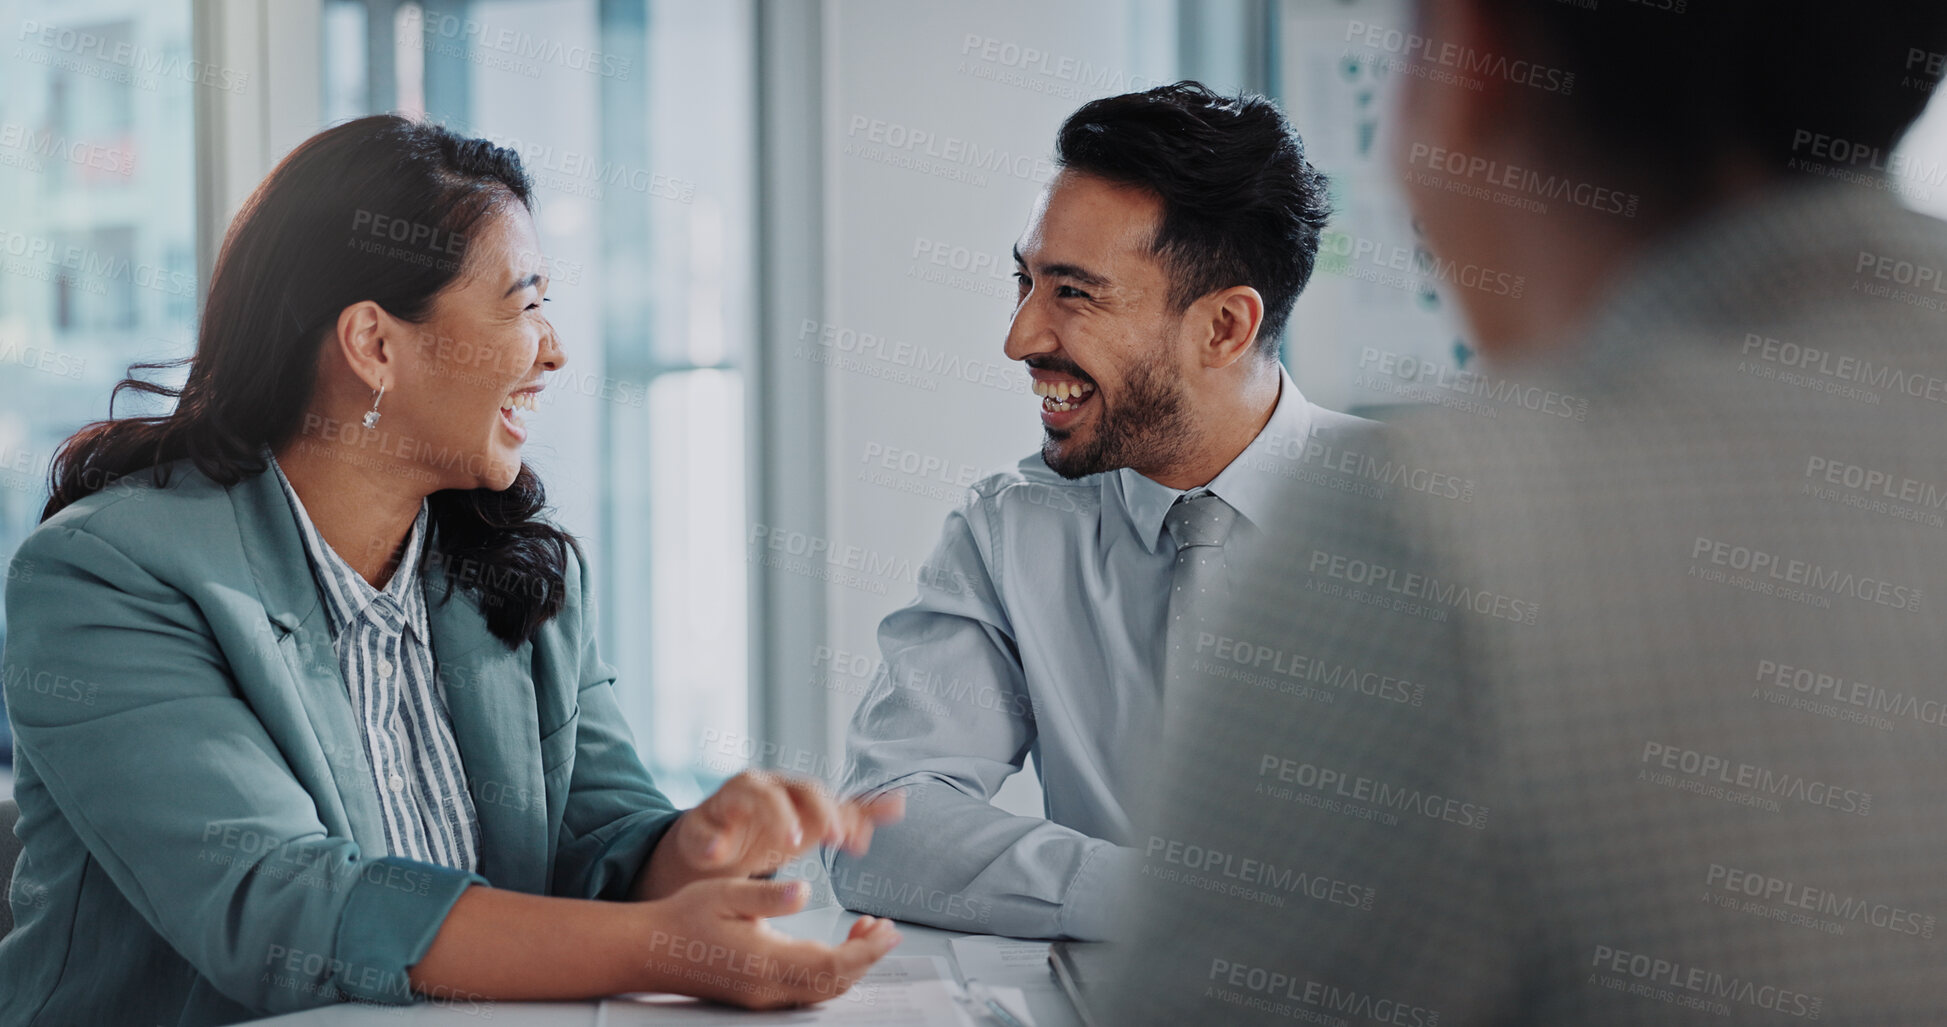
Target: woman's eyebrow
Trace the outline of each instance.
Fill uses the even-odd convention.
[[[535,271],[515,281],[503,295],[503,298],[510,296],[520,290],[540,283],[546,278]]]

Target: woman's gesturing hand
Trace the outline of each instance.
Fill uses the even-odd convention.
[[[692,881],[716,877],[749,877],[769,875],[816,844],[839,846],[857,854],[866,850],[876,826],[897,820],[904,812],[904,794],[890,792],[867,801],[837,799],[816,781],[761,771],[746,771],[735,776],[701,804],[685,813],[656,848],[637,890],[638,898],[667,896]]]
[[[729,878],[699,881],[655,901],[624,903],[543,896],[479,885],[467,888],[454,904],[428,950],[409,970],[410,985],[419,993],[448,1001],[492,1000],[511,1001],[578,999],[640,991],[689,994],[757,1009],[824,1001],[842,994],[901,940],[891,921],[865,917],[854,924],[846,941],[834,946],[789,937],[768,926],[762,918],[792,914],[804,906],[809,890],[807,883]]]
[[[642,989],[687,994],[754,1009],[769,1009],[827,1001],[841,995],[901,940],[891,921],[865,917],[854,923],[847,939],[836,947],[790,937],[768,926],[762,918],[786,915],[801,909],[810,889],[802,882],[721,879],[693,882],[672,896],[639,907],[652,913]]]

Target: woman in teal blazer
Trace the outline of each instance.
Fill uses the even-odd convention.
[[[888,922],[867,920],[836,948],[783,938],[759,920],[801,907],[804,885],[760,879],[819,842],[861,847],[892,808],[835,801],[809,782],[745,773],[691,812],[674,810],[641,765],[594,643],[592,592],[578,546],[544,519],[541,484],[521,461],[522,409],[565,356],[545,316],[528,183],[512,152],[389,115],[349,122],[305,142],[281,163],[239,214],[222,248],[186,384],[176,391],[131,378],[119,386],[177,397],[172,414],[96,422],[69,440],[56,459],[47,513],[9,567],[4,686],[15,735],[21,855],[11,896],[17,927],[0,943],[0,1025],[224,1024],[346,1000],[403,1003],[429,997],[459,1005],[661,989],[765,1007],[833,997],[898,941]],[[477,861],[454,866],[390,853],[364,733],[300,524],[309,524],[352,571],[380,590],[423,525],[417,572],[440,701],[408,712],[449,724],[478,832]]]

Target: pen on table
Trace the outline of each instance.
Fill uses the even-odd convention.
[[[1004,1027],[1026,1027],[1022,1020],[1002,1003],[990,988],[977,979],[969,978],[965,984],[965,991],[971,1003],[981,1007],[987,1016]]]

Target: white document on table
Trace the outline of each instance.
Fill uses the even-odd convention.
[[[845,993],[814,1006],[774,1012],[754,1012],[672,995],[643,995],[604,1000],[598,1009],[598,1027],[658,1027],[662,1025],[911,1025],[915,1027],[984,1027],[968,1016],[959,998],[960,990],[945,959],[938,957],[886,957]]]
[[[966,936],[952,939],[950,947],[962,980],[979,980],[992,986],[1004,986],[1031,990],[1057,987],[1050,973],[1048,961],[1050,943],[992,936]]]

